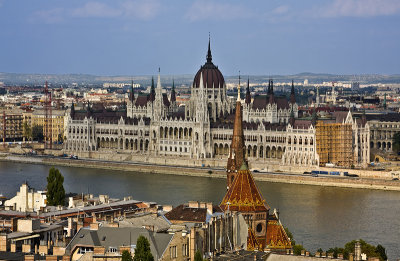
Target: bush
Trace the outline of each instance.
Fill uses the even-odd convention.
[[[203,261],[202,255],[200,251],[198,249],[195,254],[194,260],[197,261]]]
[[[300,245],[295,245],[291,248],[293,248],[293,251],[294,255],[301,255],[301,251],[304,250],[305,250],[303,246],[299,244]]]

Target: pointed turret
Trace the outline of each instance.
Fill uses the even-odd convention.
[[[129,100],[133,103],[135,98],[134,95],[133,81],[132,79],[131,87],[129,95]]]
[[[268,86],[267,95],[270,95],[271,91],[271,79],[269,79]]]
[[[72,103],[70,113],[71,120],[72,119],[74,119],[75,113],[75,106],[73,102]]]
[[[152,103],[155,99],[155,90],[154,81],[154,77],[152,77],[151,85],[150,94],[150,101],[152,101]]]
[[[245,102],[246,104],[250,104],[251,102],[251,96],[249,86],[249,79],[248,77],[246,92]]]
[[[294,86],[294,81],[292,80],[291,92],[290,97],[290,103],[292,104],[296,103],[295,93]]]
[[[170,97],[171,103],[177,102],[176,101],[176,95],[175,91],[174,78],[173,81],[171,93],[171,99]]]
[[[270,80],[270,90],[269,99],[269,103],[271,104],[275,103],[274,93],[273,88],[273,80]]]

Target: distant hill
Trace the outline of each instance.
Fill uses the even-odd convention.
[[[100,76],[85,74],[29,74],[7,73],[0,73],[0,82],[4,82],[5,85],[43,85],[46,80],[52,85],[69,85],[75,83],[81,85],[101,85],[106,82],[123,82],[128,83],[132,81],[147,86],[151,84],[151,75],[127,76]],[[310,84],[334,81],[358,81],[362,83],[400,83],[400,75],[382,75],[374,74],[352,75],[316,74],[318,73],[306,72],[292,75],[249,75],[251,83],[259,83],[266,82],[271,78],[277,82],[289,82],[293,80],[296,82],[302,82],[307,78]],[[194,75],[186,74],[184,75],[162,75],[162,80],[164,85],[171,85],[173,78],[176,85],[189,85],[193,82]],[[238,76],[225,76],[226,82],[231,83],[237,82]],[[242,81],[247,81],[244,76]],[[154,74],[155,80],[157,76]]]

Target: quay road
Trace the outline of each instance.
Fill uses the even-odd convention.
[[[176,175],[204,177],[219,178],[226,179],[225,168],[207,167],[175,166],[138,162],[116,161],[112,161],[93,159],[73,159],[66,157],[60,157],[44,155],[13,155],[7,154],[7,157],[0,157],[0,160],[8,160],[20,162],[39,164],[88,168],[109,169],[117,171],[132,171]],[[309,174],[274,172],[252,172],[255,180],[260,181],[312,185],[356,188],[391,190],[400,191],[400,182],[386,179],[369,178],[347,177],[337,176],[331,175],[315,177]]]

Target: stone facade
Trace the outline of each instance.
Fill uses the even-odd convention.
[[[225,158],[229,152],[229,146],[232,135],[234,109],[235,103],[227,94],[226,84],[220,71],[212,62],[210,49],[209,49],[206,62],[195,76],[191,89],[191,99],[183,106],[177,106],[174,86],[169,96],[163,90],[159,74],[156,87],[153,81],[150,93],[134,95],[132,87],[126,107],[118,111],[108,111],[104,108],[99,110],[89,106],[85,111],[77,111],[74,106],[67,112],[64,149],[66,153],[84,155],[91,152],[122,153],[137,155],[183,157],[190,159]],[[301,124],[301,130],[295,129],[300,125],[289,125],[289,120],[298,116],[298,106],[295,100],[293,88],[290,100],[274,95],[272,80],[270,85],[267,96],[256,96],[253,100],[247,87],[246,99],[243,105],[244,133],[247,145],[246,151],[249,161],[256,160],[262,160],[268,162],[309,166],[318,164],[318,157],[315,150],[299,150],[294,153],[288,151],[288,147],[293,148],[292,144],[288,144],[288,137],[294,135],[315,144],[314,130],[309,123],[306,127]],[[301,160],[293,159],[298,156]]]

